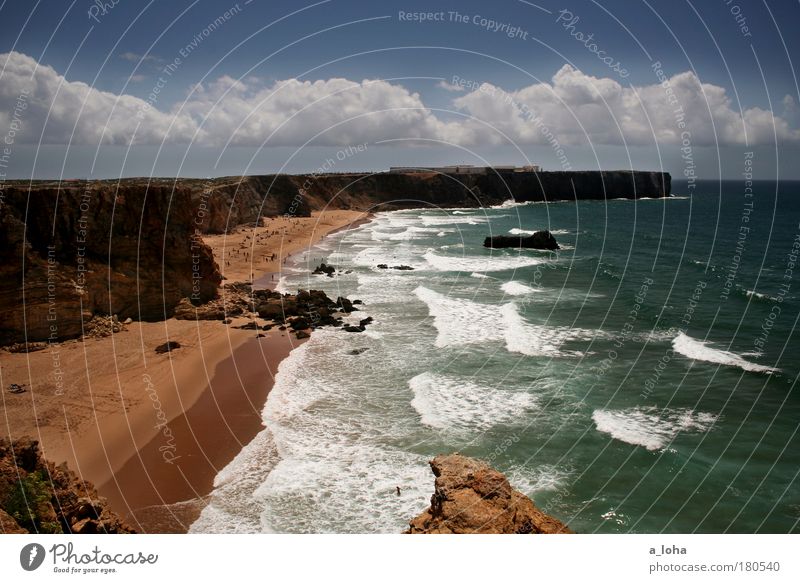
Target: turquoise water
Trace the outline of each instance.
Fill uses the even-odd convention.
[[[322,329],[284,361],[264,411],[265,430],[218,476],[212,502],[194,526],[193,531],[398,532],[429,503],[434,481],[426,460],[453,450],[488,460],[540,506],[581,532],[795,532],[800,518],[798,425],[800,405],[794,386],[800,366],[795,328],[799,314],[800,272],[791,271],[800,225],[800,183],[757,183],[753,198],[745,197],[742,183],[700,183],[689,197],[686,185],[676,184],[670,200],[617,200],[518,205],[476,210],[439,209],[380,213],[372,223],[327,239],[283,275],[283,289],[314,288],[366,302],[356,319],[370,315],[376,320],[362,335]],[[549,228],[563,247],[558,253],[483,249],[485,235]],[[308,275],[321,259],[347,272],[333,278]],[[411,265],[414,271],[379,270],[378,263]]]

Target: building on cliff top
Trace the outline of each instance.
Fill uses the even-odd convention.
[[[542,169],[537,165],[516,166],[512,165],[486,166],[460,165],[449,165],[451,166],[431,167],[390,167],[389,173],[401,174],[412,173],[423,173],[432,172],[446,174],[479,174],[484,175],[493,172],[503,173],[512,172],[538,172]]]

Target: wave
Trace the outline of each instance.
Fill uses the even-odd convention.
[[[760,372],[770,374],[774,372],[778,372],[780,369],[758,364],[745,360],[742,356],[732,352],[712,348],[705,342],[693,338],[683,333],[681,333],[672,340],[673,350],[690,359],[708,362],[721,365],[738,367],[745,371],[756,372]]]
[[[522,295],[526,295],[530,293],[534,293],[541,290],[538,290],[522,283],[515,281],[510,281],[502,284],[501,289],[507,294],[517,296]]]
[[[644,447],[650,451],[661,450],[671,443],[680,433],[701,433],[710,430],[717,419],[717,415],[685,409],[675,410],[661,410],[656,407],[637,407],[632,409],[618,410],[597,409],[593,413],[592,418],[598,431],[605,433],[618,440],[633,445]]]
[[[546,259],[522,255],[516,257],[499,255],[487,256],[464,256],[456,257],[436,255],[433,251],[429,251],[423,255],[427,262],[436,269],[440,271],[473,272],[487,272],[513,270],[544,263]]]
[[[412,516],[428,503],[430,495],[430,473],[426,456],[401,450],[388,438],[387,417],[396,419],[400,408],[407,409],[407,399],[396,399],[396,388],[376,380],[384,371],[364,368],[355,376],[352,368],[340,366],[346,353],[364,342],[358,336],[321,329],[280,363],[275,383],[263,411],[264,429],[216,479],[209,506],[192,528],[192,532],[399,532]],[[381,404],[381,415],[365,404],[371,399]],[[401,487],[403,496],[395,496],[395,487]],[[403,429],[394,426],[394,435],[401,435]]]
[[[513,228],[509,230],[509,234],[516,235],[531,235],[538,231],[534,230],[528,230],[517,228]],[[550,233],[554,235],[567,235],[571,233],[568,229],[557,229],[555,230],[550,230]]]
[[[516,305],[512,304],[505,304],[500,309],[503,320],[503,333],[507,350],[529,356],[544,356],[549,357],[572,356],[583,356],[584,352],[569,350],[562,350],[562,346],[565,342],[574,341],[588,341],[594,338],[607,337],[605,333],[601,331],[559,326],[547,326],[530,324],[521,316]]]
[[[773,301],[777,301],[772,295],[757,292],[754,290],[744,290],[747,297],[757,299],[755,300]]]
[[[482,273],[474,272],[470,274],[470,277],[480,279],[492,279],[491,277]]]
[[[282,275],[279,279],[275,286],[274,291],[284,294],[289,292],[288,284],[287,281],[287,277]]]
[[[498,328],[500,323],[500,314],[497,306],[481,304],[468,300],[449,297],[421,286],[414,289],[414,294],[427,305],[430,314],[434,319],[434,326],[438,333],[435,343],[437,347],[456,346],[500,340],[502,335]]]
[[[462,224],[473,225],[483,224],[488,222],[488,218],[469,215],[464,216],[422,216],[421,221],[424,226],[454,225]]]
[[[531,393],[506,390],[480,385],[453,377],[426,372],[412,378],[408,383],[414,395],[411,404],[420,416],[422,423],[435,429],[477,432],[485,431],[496,425],[506,425],[517,419],[525,417],[529,411],[535,407],[535,397]]]

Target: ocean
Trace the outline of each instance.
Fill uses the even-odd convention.
[[[800,518],[800,438],[800,402],[795,386],[800,366],[797,323],[800,312],[800,182],[756,182],[751,197],[742,182],[697,182],[695,189],[676,181],[673,198],[517,204],[481,209],[432,209],[378,213],[371,223],[329,237],[287,269],[280,281],[281,290],[318,289],[365,302],[349,319],[375,318],[362,334],[322,328],[284,361],[263,412],[265,428],[217,477],[211,499],[190,532],[344,532],[398,533],[430,503],[434,478],[427,463],[434,455],[456,451],[488,461],[542,509],[584,533],[797,532]],[[484,236],[550,229],[562,247],[558,252],[485,249]],[[309,274],[321,260],[338,267],[340,274],[332,278]],[[408,265],[414,270],[378,269],[377,264]]]

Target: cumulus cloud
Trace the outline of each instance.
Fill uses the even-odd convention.
[[[692,71],[677,74],[660,83],[638,87],[624,87],[613,79],[592,77],[565,64],[553,77],[550,83],[540,82],[510,93],[487,83],[454,101],[454,106],[476,119],[463,124],[471,130],[464,135],[472,142],[488,140],[498,144],[505,139],[479,122],[487,122],[515,141],[526,143],[544,143],[548,131],[562,143],[574,145],[597,144],[672,144],[680,142],[682,133],[688,130],[694,145],[713,145],[760,144],[774,142],[776,133],[779,141],[800,141],[800,131],[792,128],[786,120],[758,107],[746,109],[740,113],[723,87],[703,83]]]
[[[40,65],[35,59],[16,52],[0,56],[2,71],[0,78],[0,115],[8,117],[21,96],[25,95],[26,109],[20,120],[21,129],[16,136],[16,142],[55,144],[107,144],[158,143],[168,136],[173,141],[189,141],[197,125],[189,116],[175,116],[160,111],[150,103],[137,97],[101,91],[81,82],[68,81],[51,67]]]
[[[438,87],[447,91],[452,92],[463,92],[466,88],[460,85],[446,81],[447,80],[441,80],[435,85]]]
[[[216,146],[299,146],[310,140],[316,145],[343,145],[389,139],[419,139],[442,140],[465,146],[501,144],[510,140],[523,144],[546,144],[554,138],[567,145],[680,143],[682,130],[690,131],[693,145],[726,145],[763,143],[800,141],[800,131],[794,128],[796,107],[791,97],[783,101],[784,116],[756,107],[739,112],[723,87],[701,82],[694,73],[687,72],[674,75],[661,83],[629,88],[610,78],[591,77],[565,64],[548,82],[536,83],[511,92],[488,83],[453,98],[452,109],[463,114],[445,122],[427,108],[419,95],[402,86],[381,80],[354,81],[340,78],[312,81],[290,79],[268,83],[256,78],[236,79],[225,76],[206,84],[191,87],[184,101],[168,108],[159,102],[159,93],[154,91],[144,98],[101,91],[80,82],[67,80],[53,69],[14,51],[0,56],[0,123],[6,124],[22,91],[29,97],[17,141],[56,144],[194,143]]]

